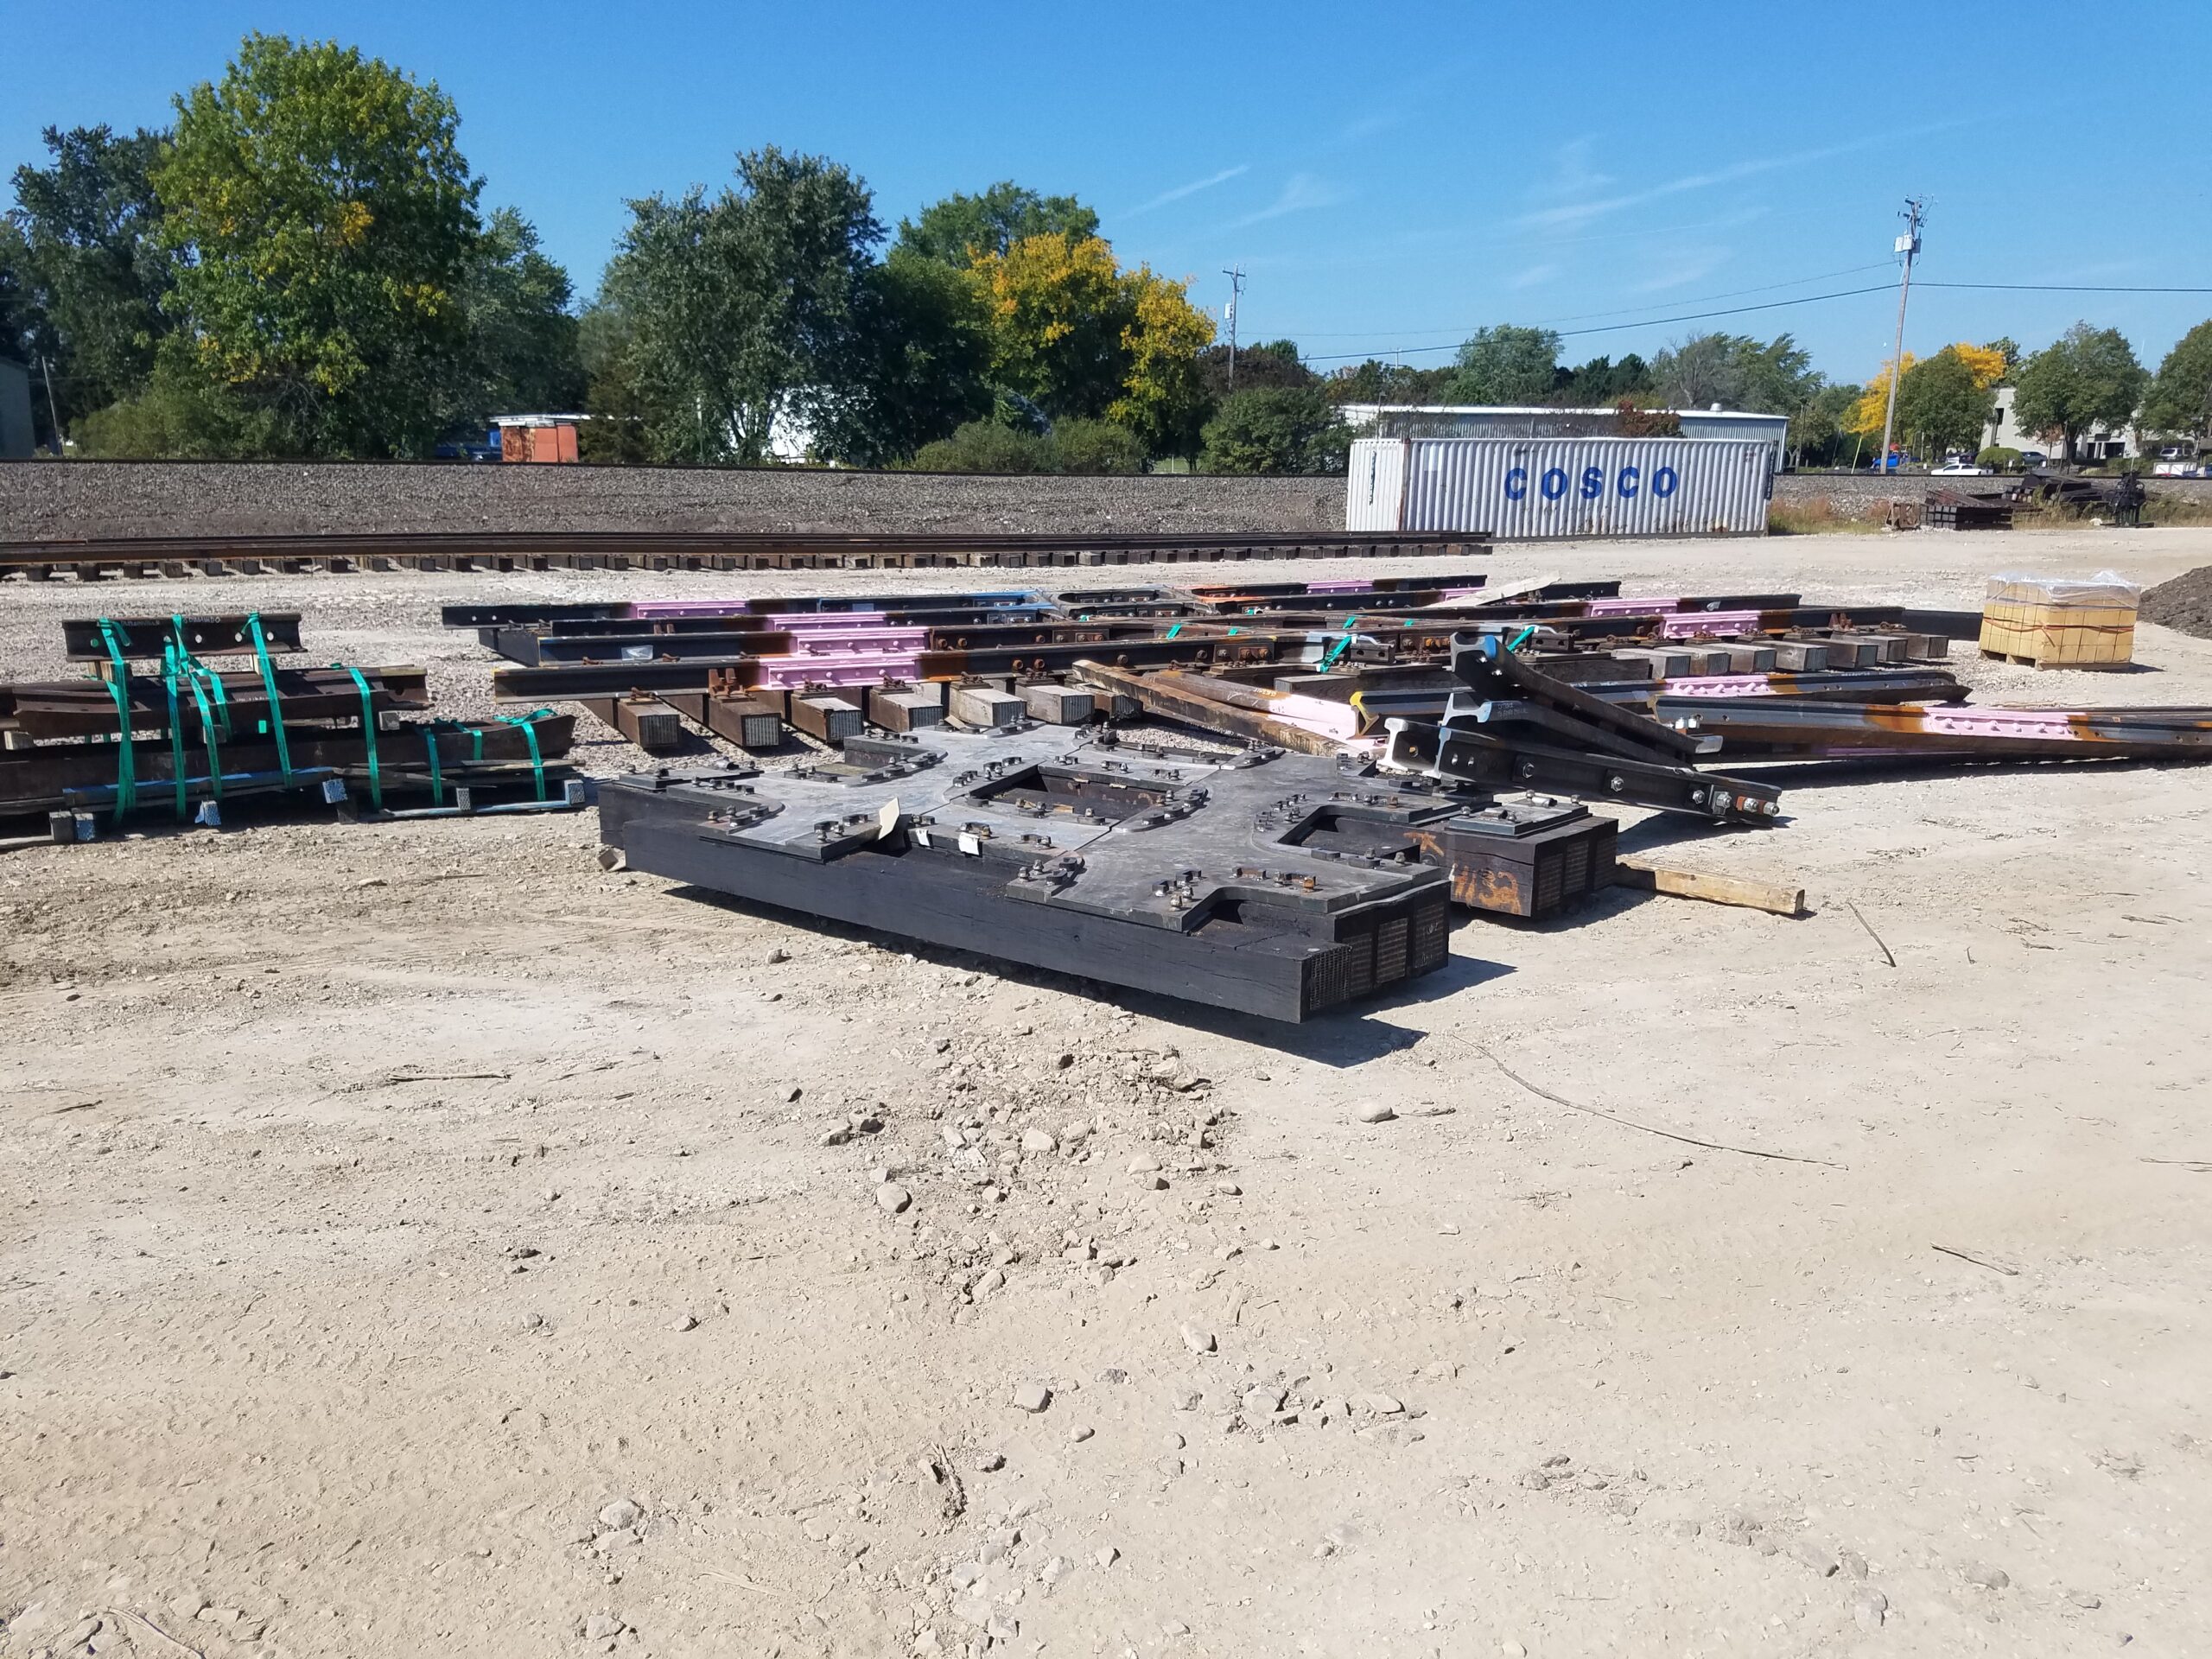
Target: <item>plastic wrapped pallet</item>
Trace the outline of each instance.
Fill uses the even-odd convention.
[[[2031,663],[2038,667],[2096,667],[2125,665],[2132,661],[2133,634],[2141,587],[2107,569],[2085,580],[2010,573],[1993,575],[1987,583],[1980,640],[1983,653]]]

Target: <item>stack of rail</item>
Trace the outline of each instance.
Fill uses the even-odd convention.
[[[370,812],[445,814],[582,804],[582,790],[563,762],[572,742],[574,718],[543,709],[478,724],[406,717],[430,714],[424,671],[418,666],[281,666],[276,658],[302,651],[297,613],[252,613],[229,616],[93,618],[64,622],[67,655],[95,668],[88,678],[0,684],[0,818],[46,813],[60,837],[82,839],[101,811],[118,823],[140,814],[219,823],[224,804],[246,797],[304,796],[336,804],[363,791]],[[223,669],[209,659],[249,659]]]

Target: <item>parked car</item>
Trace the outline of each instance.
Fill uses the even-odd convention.
[[[2024,468],[2032,468],[2046,465],[2050,458],[2044,452],[2031,450],[2022,450],[2020,454],[2020,462]]]
[[[1932,476],[1992,476],[1994,470],[1969,461],[1959,460],[1950,461],[1932,469]]]

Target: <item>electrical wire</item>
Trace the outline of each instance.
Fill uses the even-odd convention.
[[[1571,338],[1775,309],[1872,293],[1894,291],[1894,284],[1882,284],[1751,305],[1589,327],[1554,330],[1563,338]],[[1916,287],[1954,290],[2094,294],[2101,293],[2192,295],[2212,294],[2212,286],[2144,286],[1968,283],[1923,280]],[[1303,359],[1309,362],[1364,360],[1376,355],[1372,352],[1311,355]],[[1402,348],[1395,353],[1397,357],[1459,351],[1459,344]],[[1597,316],[1619,314],[1602,312],[1580,315]]]
[[[1764,311],[1875,293],[1895,292],[1895,284],[1884,283],[1824,294],[1702,312],[1647,319],[1637,321],[1554,331],[1562,338],[1579,337]],[[1314,355],[1305,359],[1309,362],[1363,360],[1374,353],[1352,353]],[[1461,346],[1455,345],[1407,348],[1398,355],[1438,353],[1456,353]]]

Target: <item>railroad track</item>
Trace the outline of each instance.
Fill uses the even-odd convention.
[[[435,532],[36,540],[0,543],[0,575],[29,580],[213,577],[238,574],[423,570],[501,572],[574,570],[702,571],[953,569],[1052,569],[1313,558],[1376,558],[1483,554],[1490,550],[1485,540],[1461,533],[1315,531],[1180,534],[805,534],[766,531]]]

